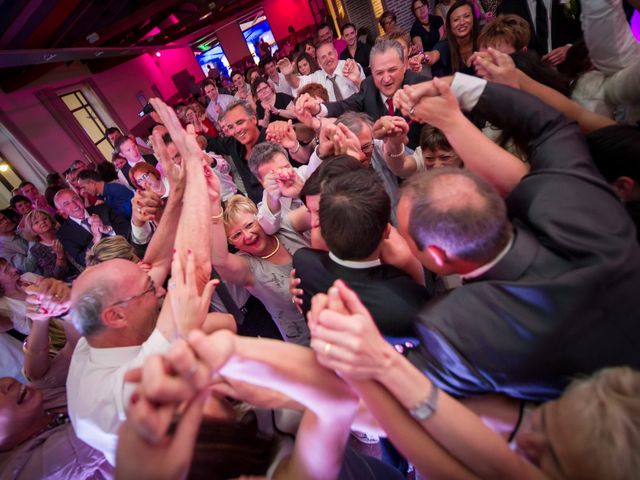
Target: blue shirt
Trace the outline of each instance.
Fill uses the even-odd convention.
[[[116,183],[105,183],[103,193],[101,196],[109,207],[119,214],[124,216],[130,219],[132,214],[131,200],[134,195],[132,191],[120,184]]]

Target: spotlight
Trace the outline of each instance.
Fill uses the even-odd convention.
[[[9,169],[9,165],[3,162],[3,163],[0,164],[0,172],[2,172],[3,173],[8,171]]]
[[[156,57],[161,57],[161,53],[160,51],[156,51],[155,54]]]

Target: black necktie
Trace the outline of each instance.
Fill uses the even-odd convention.
[[[329,77],[329,76],[327,77],[332,84],[334,90],[335,98],[336,101],[340,101],[344,99],[343,98],[342,94],[338,85],[337,86],[336,76]]]
[[[535,24],[537,43],[539,44],[540,54],[543,55],[548,53],[548,12],[543,0],[536,0],[536,19]]]

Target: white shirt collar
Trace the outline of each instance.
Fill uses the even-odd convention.
[[[84,214],[86,215],[81,219],[78,219],[74,217],[69,216],[68,218],[70,219],[79,225],[83,228],[88,230],[90,231],[85,224],[81,223],[85,220],[88,220],[89,216],[89,215],[85,208]]]
[[[469,280],[480,276],[488,271],[496,265],[506,255],[513,245],[515,236],[512,234],[510,239],[508,243],[502,251],[490,262],[474,270],[463,275],[460,275],[463,280]]]
[[[340,265],[348,268],[359,269],[363,269],[370,268],[381,265],[381,262],[379,258],[374,260],[366,261],[361,261],[343,260],[339,258],[331,252],[329,252],[329,256],[331,260]]]

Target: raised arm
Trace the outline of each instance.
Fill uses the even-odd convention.
[[[248,261],[240,256],[229,252],[228,249],[228,243],[225,228],[223,222],[223,210],[220,199],[219,184],[217,178],[213,178],[210,184],[210,196],[212,205],[211,226],[211,263],[222,279],[237,285],[244,286],[250,285],[253,281],[253,276],[251,273]]]
[[[565,114],[568,118],[577,122],[584,134],[616,123],[612,119],[590,111],[563,95],[559,92],[536,81],[517,69],[511,57],[491,48],[485,53],[477,53],[472,56],[472,62],[479,76],[493,82],[518,88],[531,94]]]
[[[425,85],[407,86],[395,94],[394,101],[403,112],[421,123],[428,123],[442,130],[450,144],[468,168],[482,177],[504,196],[508,195],[527,172],[526,166],[516,157],[494,143],[472,124],[463,114],[457,99],[448,84],[448,80],[434,79]]]
[[[204,287],[210,279],[211,271],[210,253],[211,235],[208,220],[211,216],[211,209],[208,193],[207,180],[215,176],[209,167],[208,162],[203,159],[203,153],[197,143],[192,126],[188,132],[184,130],[172,109],[158,99],[153,99],[153,104],[168,130],[170,135],[182,156],[182,167],[185,171],[186,181],[186,188],[183,198],[183,207],[175,239],[175,249],[177,254],[184,258],[187,251],[192,252],[196,263],[198,279],[198,293],[202,293]],[[157,146],[162,152],[162,145]]]

